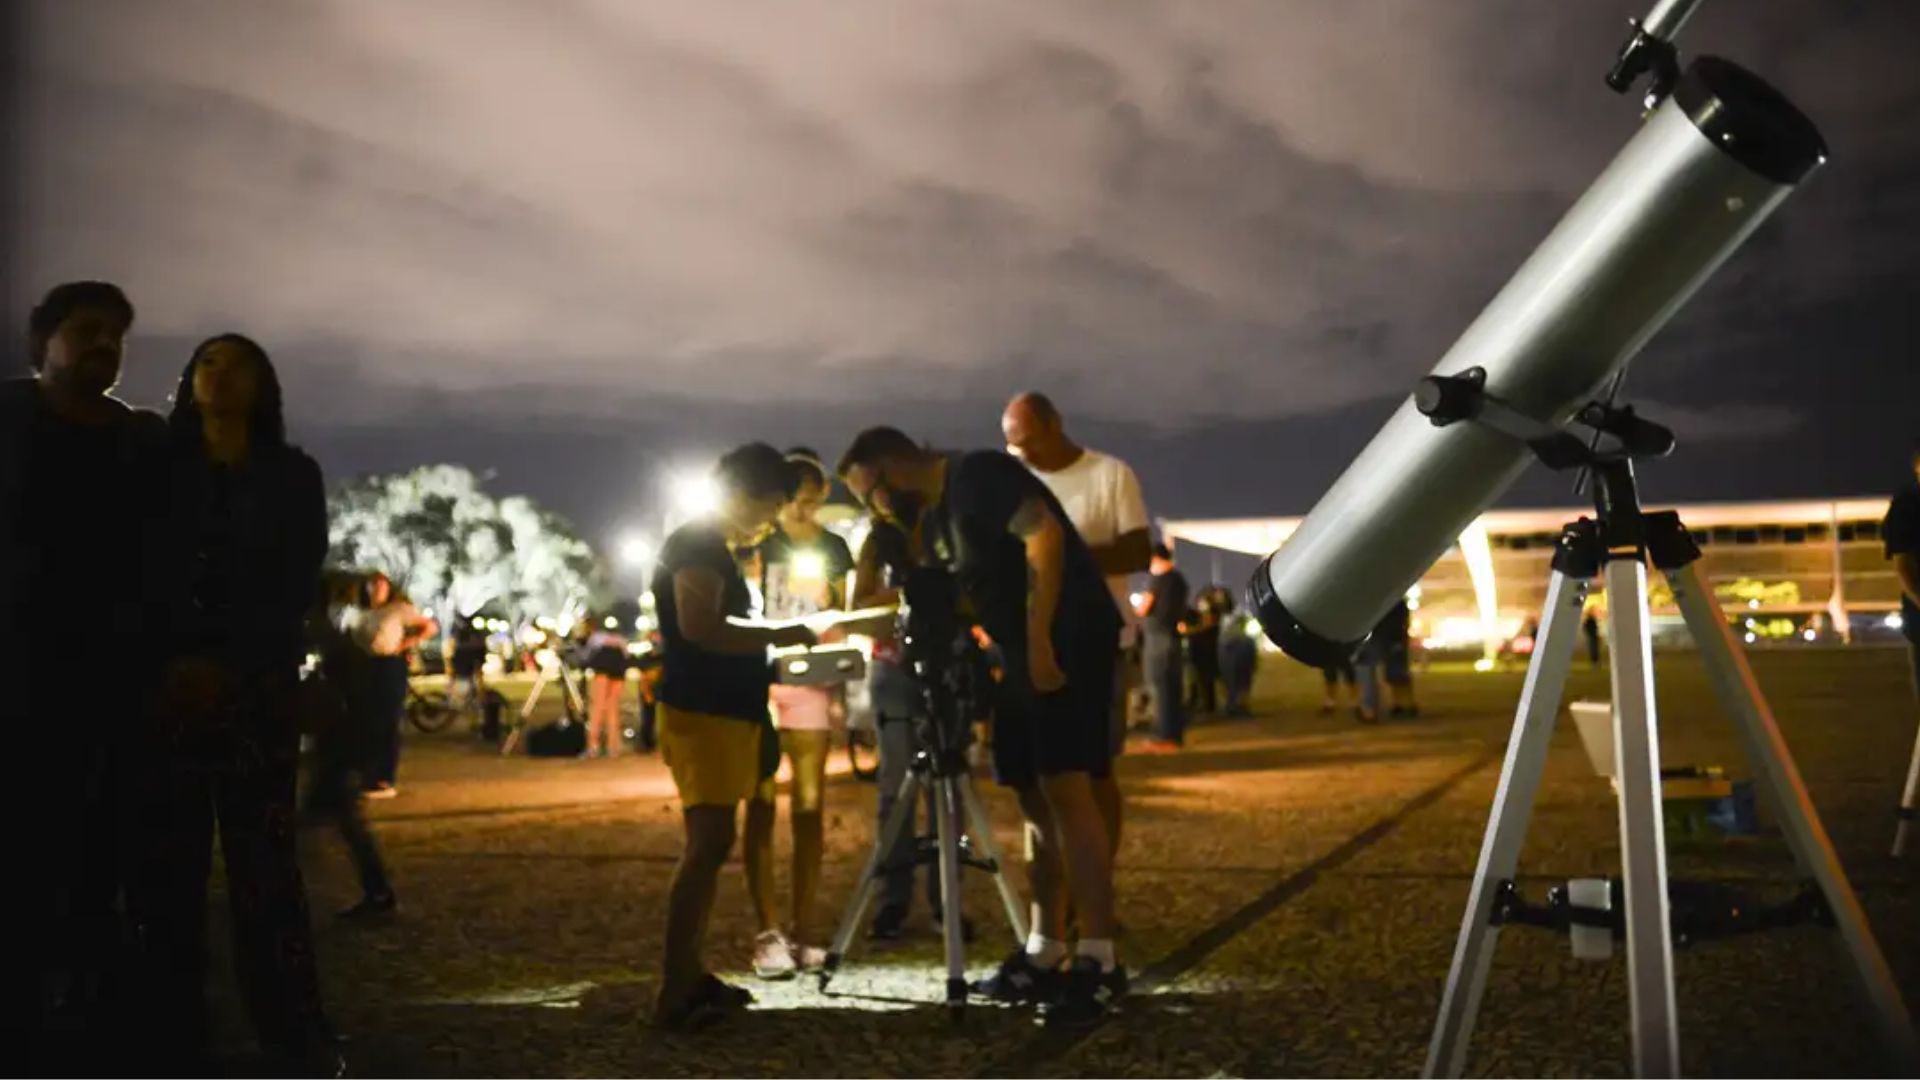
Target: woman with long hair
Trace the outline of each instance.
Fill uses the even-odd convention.
[[[171,585],[167,670],[154,724],[134,906],[153,985],[147,1008],[150,1044],[166,1057],[163,1068],[196,1067],[207,1053],[205,910],[215,830],[220,836],[241,988],[262,1048],[292,1066],[336,1072],[340,1061],[321,1009],[305,890],[295,854],[294,799],[299,734],[294,695],[306,648],[304,622],[317,591],[328,540],[322,473],[311,458],[287,442],[280,383],[265,350],[245,336],[224,333],[194,349],[172,401],[167,565],[178,570]]]
[[[819,966],[826,954],[813,943],[815,908],[824,848],[824,799],[826,767],[833,715],[844,714],[843,687],[772,685],[769,691],[780,753],[791,763],[789,805],[792,840],[790,920],[783,926],[778,916],[773,860],[777,789],[773,776],[766,777],[748,802],[742,843],[746,885],[758,924],[753,957],[754,972],[762,978],[783,979]],[[820,523],[817,516],[829,492],[828,472],[812,450],[797,447],[785,456],[798,486],[779,512],[773,532],[758,547],[763,613],[769,620],[786,621],[845,606],[845,582],[855,563],[847,543]]]

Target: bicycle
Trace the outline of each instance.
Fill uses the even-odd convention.
[[[406,717],[415,729],[425,734],[434,734],[445,730],[463,715],[468,719],[470,727],[477,726],[481,715],[482,695],[471,688],[456,697],[447,690],[420,691],[410,680],[406,705]]]

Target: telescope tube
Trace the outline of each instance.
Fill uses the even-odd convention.
[[[1556,425],[1566,424],[1827,156],[1816,126],[1770,85],[1728,60],[1703,55],[1435,367],[1433,375],[1452,375],[1477,366],[1486,372],[1486,390],[1525,414]],[[1249,586],[1248,599],[1269,639],[1300,661],[1320,667],[1348,656],[1379,618],[1516,479],[1530,459],[1525,445],[1470,421],[1437,428],[1408,399],[1277,552],[1260,565]]]

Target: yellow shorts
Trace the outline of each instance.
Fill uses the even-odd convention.
[[[760,784],[762,724],[738,718],[681,710],[661,702],[657,707],[661,750],[684,806],[731,805],[753,798]]]
[[[830,732],[826,730],[780,730],[779,737],[781,752],[791,761],[791,778],[790,801],[793,810],[804,812],[818,811],[822,807],[826,764],[830,743]],[[776,799],[777,776],[770,776],[760,782],[754,796],[756,802],[771,803]]]

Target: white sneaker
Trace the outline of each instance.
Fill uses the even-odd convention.
[[[826,960],[826,951],[819,947],[790,943],[791,952],[798,970],[806,972],[814,972],[823,968]]]
[[[762,979],[775,980],[793,978],[798,970],[792,946],[782,931],[776,929],[764,932],[756,936],[753,966],[755,974]]]

